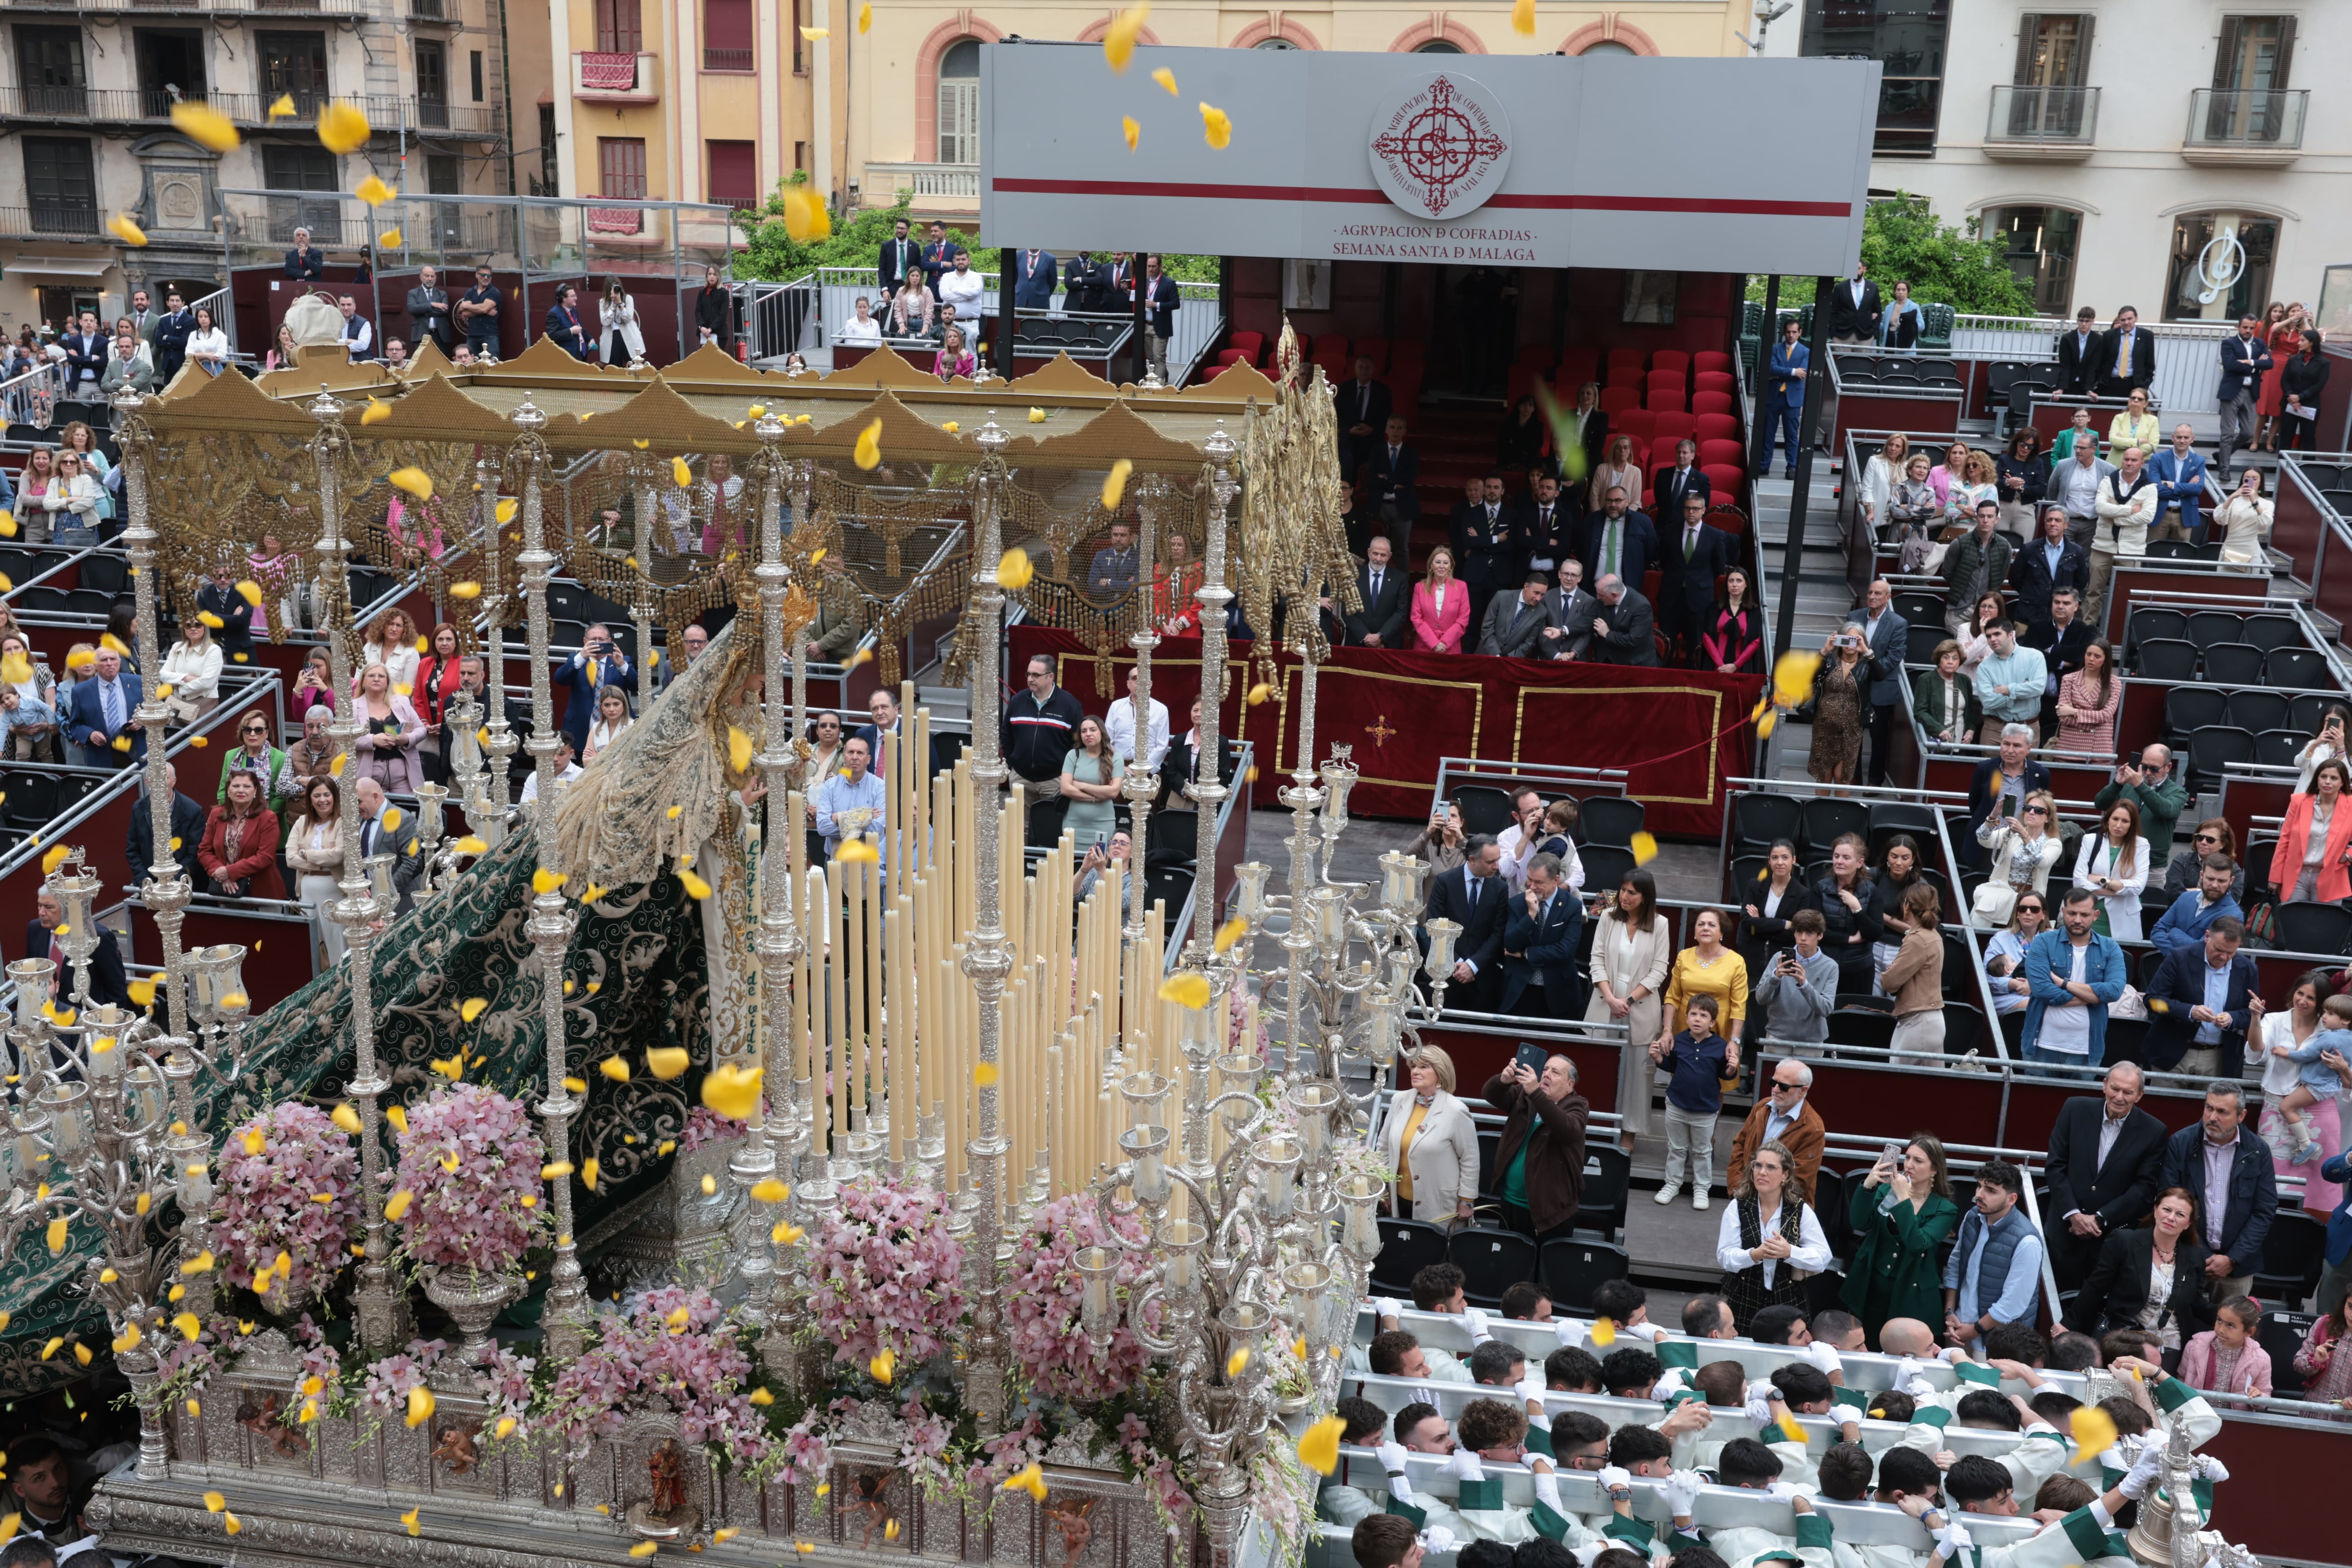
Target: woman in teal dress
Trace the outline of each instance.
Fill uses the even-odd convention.
[[[1843,1304],[1863,1321],[1870,1346],[1877,1348],[1882,1324],[1894,1318],[1915,1318],[1939,1331],[1943,1314],[1937,1250],[1956,1234],[1961,1215],[1950,1193],[1945,1150],[1934,1136],[1920,1132],[1907,1143],[1897,1163],[1879,1162],[1854,1189],[1848,1206],[1856,1241],[1841,1295]]]

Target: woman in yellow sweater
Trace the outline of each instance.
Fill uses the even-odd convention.
[[[1691,928],[1693,945],[1677,952],[1668,974],[1663,1013],[1666,1029],[1649,1047],[1654,1060],[1663,1060],[1672,1045],[1673,1032],[1693,997],[1703,994],[1716,998],[1721,1009],[1717,1027],[1727,1044],[1725,1071],[1727,1078],[1737,1076],[1740,1060],[1740,1037],[1749,990],[1745,961],[1725,943],[1726,921],[1718,911],[1707,908],[1693,914]]]
[[[2148,393],[2144,389],[2135,389],[2129,394],[2126,410],[2116,414],[2111,423],[2108,444],[2116,461],[2120,463],[2123,450],[2137,446],[2146,458],[2152,457],[2160,443],[2157,418],[2150,411]]]

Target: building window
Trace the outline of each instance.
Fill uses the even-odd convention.
[[[2011,270],[2032,291],[2036,314],[2063,319],[2071,313],[2072,282],[2081,234],[2081,214],[2070,209],[2044,206],[2015,206],[1987,209],[1980,220],[1984,237],[2001,240]]]
[[[805,41],[803,37],[800,29],[804,21],[803,6],[805,0],[792,0],[793,24],[789,33],[793,56],[792,70],[797,75],[806,74],[807,68],[804,48]]]
[[[1444,39],[1433,39],[1416,47],[1412,52],[1420,54],[1439,54],[1458,55],[1464,52],[1460,46]]]
[[[759,177],[756,142],[749,141],[712,141],[706,142],[708,172],[707,200],[737,208],[751,207],[759,204]]]
[[[1602,40],[1589,46],[1580,52],[1580,58],[1614,55],[1621,56],[1634,56],[1636,52],[1627,45],[1614,40]]]
[[[607,197],[639,199],[646,198],[646,142],[641,138],[598,138],[600,194]]]
[[[205,37],[201,32],[192,30],[138,29],[133,32],[133,53],[143,118],[168,117],[171,104],[178,99],[203,100],[207,95]],[[307,119],[314,110],[297,106]],[[270,36],[265,34],[257,36],[257,46]],[[323,59],[323,34],[319,36]]]
[[[703,69],[709,71],[750,73],[755,69],[753,22],[751,0],[704,0]]]
[[[446,46],[439,40],[417,39],[413,46],[417,89],[419,123],[427,129],[446,129],[449,122]]]
[[[1951,0],[1807,0],[1799,53],[1809,58],[1874,58],[1884,65],[1874,152],[1880,155],[1932,156],[1936,147]]]
[[[938,163],[952,164],[976,164],[979,161],[978,89],[980,46],[977,40],[966,38],[951,46],[941,58],[938,89]]]
[[[431,153],[425,160],[428,193],[435,195],[461,195],[463,190],[460,159],[455,154]]]
[[[795,141],[793,144],[794,152],[794,160],[793,166],[796,171],[805,172],[808,167],[808,142],[804,141]]]
[[[272,192],[314,191],[330,194],[321,201],[273,196],[268,203],[270,238],[274,243],[290,243],[294,227],[310,227],[317,241],[324,245],[340,245],[342,229],[340,204],[333,194],[341,189],[337,157],[320,146],[294,142],[262,146],[264,182]],[[356,220],[362,230],[367,226],[365,218]]]
[[[18,66],[18,85],[24,99],[24,113],[39,116],[82,116],[89,113],[81,34],[79,28],[18,25],[14,30]]]
[[[272,100],[291,94],[298,116],[311,120],[330,97],[325,34],[265,31],[257,34],[255,43],[263,97]]]
[[[642,28],[639,0],[595,0],[595,23],[598,51],[607,53],[637,53],[642,51]]]
[[[92,235],[99,233],[92,142],[88,139],[26,136],[21,139],[30,223],[36,233]]]
[[[539,105],[540,145],[540,194],[552,195],[560,194],[559,161],[557,145],[559,137],[556,110],[552,104]]]
[[[473,102],[479,103],[485,100],[485,72],[484,51],[472,49],[469,53],[469,68],[471,97]]]
[[[2165,319],[2233,321],[2243,313],[2260,314],[2269,295],[2279,228],[2278,219],[2253,214],[2210,212],[2182,215],[2175,219],[2166,296]]]
[[[1276,50],[1297,49],[1299,46],[1285,37],[1274,37],[1260,41],[1252,47],[1256,49],[1266,50]]]

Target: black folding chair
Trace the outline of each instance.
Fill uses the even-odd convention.
[[[1573,1237],[1548,1241],[1541,1249],[1538,1275],[1557,1312],[1591,1313],[1596,1290],[1604,1282],[1630,1278],[1630,1256],[1624,1247],[1611,1243]]]
[[[1457,1230],[1448,1240],[1447,1259],[1464,1271],[1464,1292],[1468,1301],[1484,1309],[1499,1310],[1502,1294],[1512,1285],[1536,1278],[1536,1248],[1533,1240],[1514,1231],[1480,1227]]]
[[[1371,1285],[1378,1293],[1400,1297],[1409,1295],[1412,1277],[1423,1268],[1447,1260],[1447,1234],[1433,1224],[1419,1220],[1381,1217],[1378,1221],[1381,1247],[1371,1270]]]

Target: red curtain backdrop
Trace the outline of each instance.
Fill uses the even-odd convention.
[[[1345,647],[1318,670],[1315,751],[1325,761],[1334,744],[1350,745],[1360,776],[1349,809],[1366,816],[1420,820],[1428,812],[1441,757],[1628,769],[1627,794],[1644,801],[1652,832],[1713,840],[1720,831],[1727,778],[1747,773],[1755,738],[1748,716],[1764,689],[1760,677]],[[1300,661],[1285,658],[1265,701],[1251,706],[1244,696],[1261,672],[1257,660],[1234,672],[1222,705],[1221,731],[1255,743],[1263,792],[1296,766],[1302,710]],[[1075,636],[1023,625],[1011,629],[1011,680],[1035,652],[1057,657],[1060,680],[1092,714],[1123,695],[1131,656],[1100,662]],[[1200,689],[1199,640],[1165,640],[1154,653],[1152,697],[1167,705],[1176,734],[1187,729],[1190,704]]]

